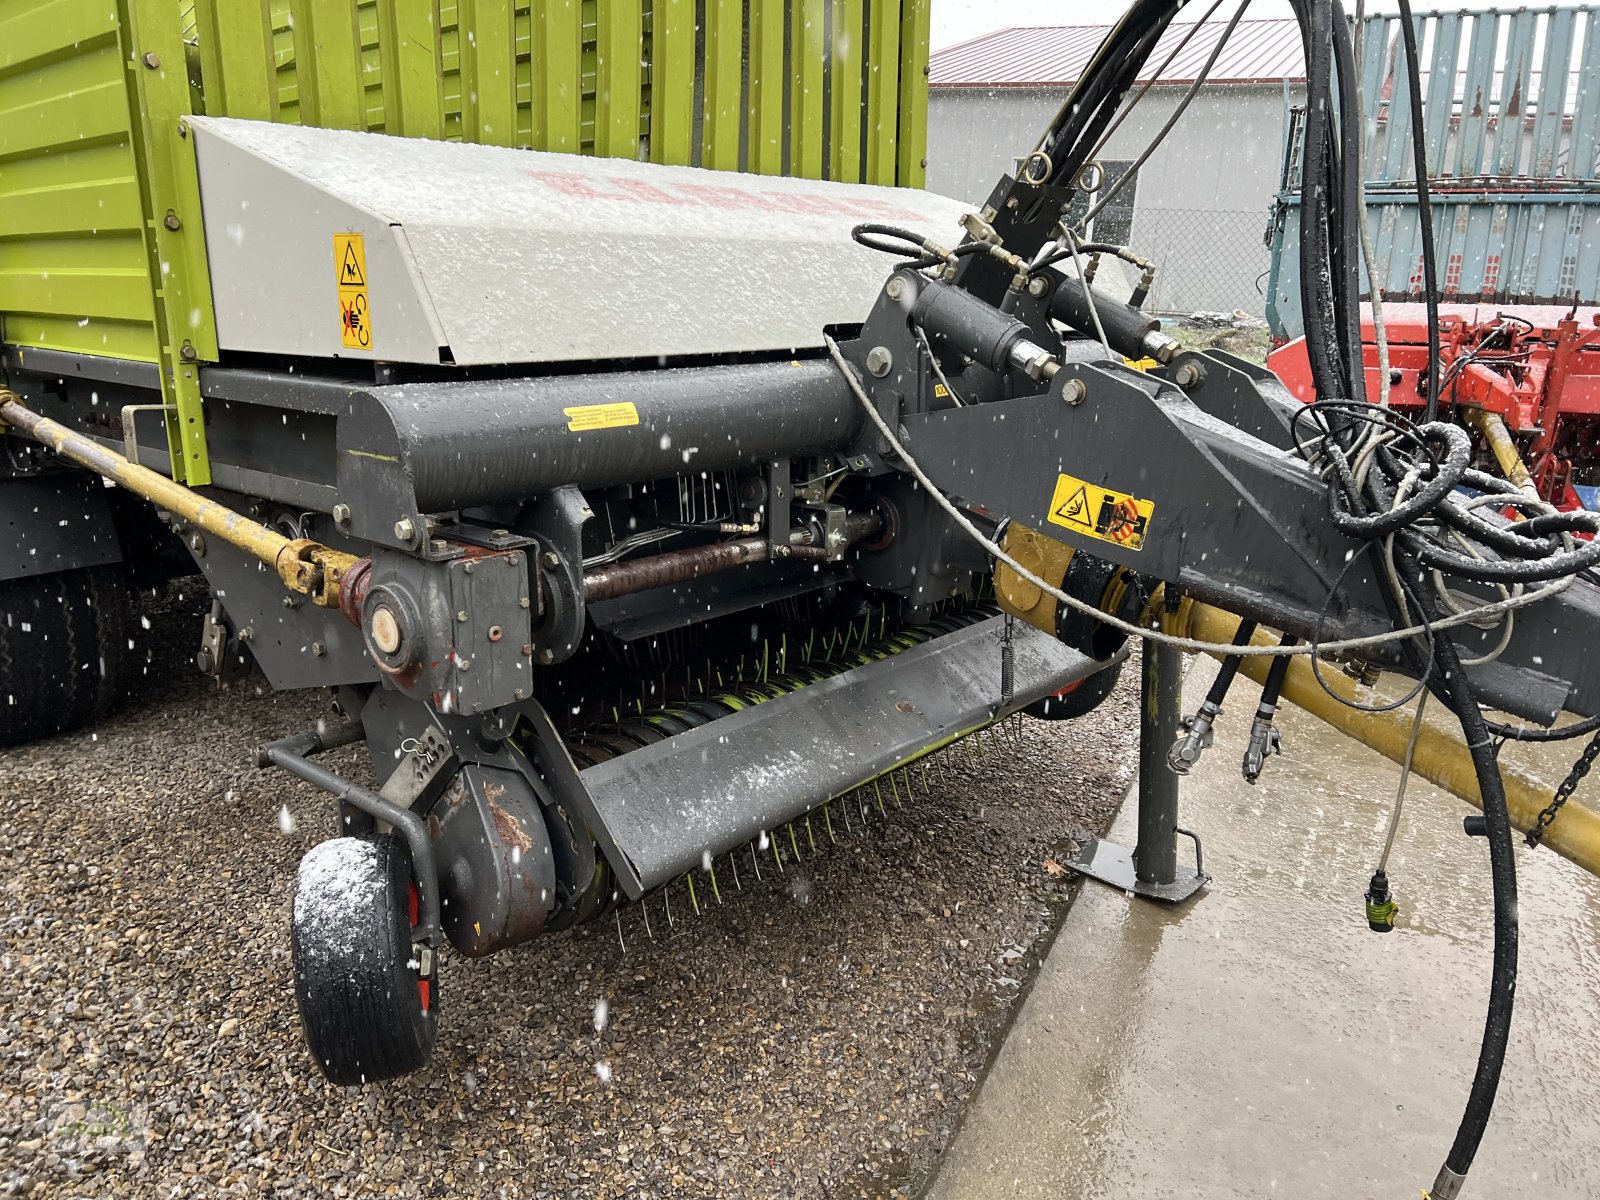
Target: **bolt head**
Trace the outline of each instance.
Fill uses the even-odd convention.
[[[893,356],[887,348],[882,346],[876,346],[870,349],[866,357],[866,365],[868,370],[873,376],[881,378],[887,375],[893,367]]]
[[[1028,288],[1030,295],[1036,298],[1042,298],[1048,290],[1048,280],[1041,275],[1030,280]]]
[[[342,527],[347,527],[352,521],[352,511],[349,505],[341,502],[334,505],[332,509],[332,516],[336,524]]]
[[[465,574],[473,574],[476,569],[476,562],[470,559],[463,564],[463,570]]]
[[[526,609],[532,608],[531,607],[530,597],[519,597],[519,607]]]
[[[147,52],[142,57],[143,64],[149,69],[158,69],[161,64],[160,56],[154,52]]]
[[[326,655],[326,647],[319,641],[315,641],[311,643],[310,649],[313,656],[320,657]]]
[[[383,654],[392,655],[400,648],[402,638],[400,625],[391,609],[381,604],[375,608],[369,623],[369,633],[374,644]]]
[[[554,661],[554,652],[547,648],[538,651],[536,657],[538,662],[543,665],[551,665]]]
[[[465,610],[459,610],[456,615],[458,623],[466,623],[469,619],[469,613]]]
[[[408,516],[394,523],[393,532],[396,540],[408,545],[412,543],[416,536],[416,530],[414,522]]]
[[[164,228],[170,231],[178,231],[183,227],[180,219],[175,212],[168,211],[163,221]]]
[[[458,672],[464,673],[470,671],[471,667],[471,659],[459,659],[456,664]]]
[[[1201,382],[1203,378],[1203,373],[1199,365],[1193,362],[1184,362],[1178,367],[1173,375],[1174,381],[1181,388],[1190,388]]]
[[[554,552],[546,551],[540,555],[540,562],[543,567],[552,570],[557,569],[560,565],[560,557]]]
[[[904,295],[906,288],[906,282],[901,276],[895,275],[889,280],[886,286],[886,294],[890,299],[898,300]]]
[[[1062,389],[1062,398],[1069,405],[1077,405],[1085,399],[1087,390],[1085,385],[1081,380],[1072,379],[1065,382]]]

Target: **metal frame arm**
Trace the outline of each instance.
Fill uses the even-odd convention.
[[[903,444],[942,491],[984,517],[1023,523],[1073,548],[1183,589],[1185,593],[1308,641],[1379,635],[1394,628],[1365,545],[1338,532],[1330,520],[1326,486],[1299,457],[1208,413],[1164,378],[1106,364],[1066,363],[1043,394],[900,417]],[[1600,711],[1600,656],[1571,652],[1591,643],[1600,624],[1600,590],[1582,580],[1537,607],[1537,619],[1519,619],[1499,660],[1471,670],[1476,690],[1489,704],[1546,724],[1564,709],[1587,717]],[[1502,633],[1498,623],[1490,630],[1458,625],[1452,633],[1469,657],[1492,648]],[[1395,657],[1376,650],[1368,658],[1394,663]]]

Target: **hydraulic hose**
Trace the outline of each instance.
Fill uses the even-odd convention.
[[[1438,411],[1440,342],[1438,328],[1438,314],[1436,254],[1428,181],[1428,169],[1421,96],[1419,56],[1410,0],[1398,0],[1399,20],[1407,63],[1406,75],[1409,98],[1414,167],[1421,239],[1424,296],[1427,317],[1428,345],[1426,420],[1434,421]]]
[[[1206,703],[1216,706],[1219,711],[1243,661],[1242,656],[1234,654],[1223,659],[1217,676],[1207,694]],[[1255,620],[1241,620],[1233,638],[1234,645],[1241,646],[1249,644],[1257,629]],[[1282,676],[1280,672],[1275,692],[1281,689]],[[1287,657],[1274,661],[1274,669],[1278,661],[1288,662]]]
[[[1478,778],[1488,843],[1493,894],[1494,949],[1489,998],[1482,1040],[1468,1100],[1450,1150],[1430,1193],[1431,1200],[1450,1200],[1458,1194],[1475,1157],[1491,1115],[1508,1044],[1513,1012],[1518,955],[1517,887],[1513,835],[1505,791],[1491,737],[1464,670],[1457,647],[1447,634],[1434,638],[1433,652],[1450,704],[1456,714]],[[1402,552],[1396,552],[1415,587],[1421,576],[1419,565]]]

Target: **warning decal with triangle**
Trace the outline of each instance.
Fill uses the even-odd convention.
[[[1055,485],[1048,513],[1048,521],[1076,533],[1136,551],[1142,548],[1154,511],[1154,502],[1090,483],[1066,474],[1060,474]]]
[[[345,239],[345,247],[340,266],[339,286],[366,286],[365,268],[355,244],[354,237]]]
[[[333,235],[337,290],[340,310],[341,344],[348,349],[369,350],[373,347],[367,269],[363,235],[358,233],[338,233]]]

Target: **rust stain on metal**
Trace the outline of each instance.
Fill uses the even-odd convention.
[[[533,845],[532,839],[512,814],[489,798],[487,802],[491,820],[501,840],[525,854],[530,851]],[[505,790],[502,786],[498,793],[503,795]],[[486,785],[486,792],[495,785]]]

